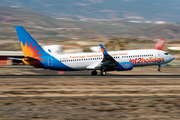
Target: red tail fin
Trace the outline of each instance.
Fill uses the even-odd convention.
[[[155,45],[154,44],[154,49],[161,50],[162,50],[165,43],[166,39],[159,39]]]

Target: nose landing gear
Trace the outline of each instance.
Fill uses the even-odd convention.
[[[160,73],[162,70],[160,64],[158,70]]]
[[[161,72],[163,70],[160,68],[158,68],[158,71]]]

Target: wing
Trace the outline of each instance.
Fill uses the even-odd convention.
[[[102,61],[101,62],[101,66],[106,68],[109,67],[107,68],[112,67],[118,66],[117,65],[118,63],[111,55],[110,56],[102,45],[101,43],[100,45],[101,49],[104,56]]]
[[[86,69],[93,70],[97,70],[101,69],[101,62],[96,62],[92,64],[91,64],[86,67]]]
[[[91,69],[92,70],[97,69],[95,70],[107,69],[105,70],[110,69],[114,69],[114,67],[116,67],[118,63],[117,62],[112,56],[110,56],[102,45],[101,43],[100,46],[104,56],[102,60],[103,61],[96,62],[92,64],[91,64],[85,68],[87,69]]]
[[[91,64],[85,68],[87,69],[91,69],[92,70],[94,69],[99,70],[97,69],[102,70],[113,70],[118,68],[116,68],[118,64],[118,63],[112,56],[108,54],[104,47],[103,48],[102,44],[100,44],[101,49],[104,57],[103,57],[102,61],[93,63],[94,64]]]
[[[115,70],[119,71],[132,70],[133,66],[134,65],[130,62],[124,62],[118,63],[112,56],[108,54],[104,47],[103,47],[101,43],[100,45],[103,55],[103,60],[89,65],[88,67],[87,65],[87,69],[97,70],[101,70],[101,72],[104,71],[104,72],[107,71],[111,71]]]

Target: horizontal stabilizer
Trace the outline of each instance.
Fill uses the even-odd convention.
[[[14,60],[22,61],[22,58],[9,58],[7,59]]]

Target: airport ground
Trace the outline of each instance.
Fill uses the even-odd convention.
[[[179,75],[180,69],[179,67],[171,66],[164,67],[162,72],[157,72],[157,65],[152,67],[135,68],[131,71],[121,72],[111,72],[106,76],[101,76],[93,77],[90,75],[90,71],[64,72],[58,72],[61,74],[57,75],[58,71],[49,71],[39,70],[29,67],[13,68],[15,67],[5,68],[0,68],[6,77],[0,77],[0,120],[76,120],[179,120],[180,116],[180,79]],[[17,77],[13,77],[10,75],[17,75]],[[37,78],[38,75],[42,77]],[[18,76],[24,76],[21,78]]]

